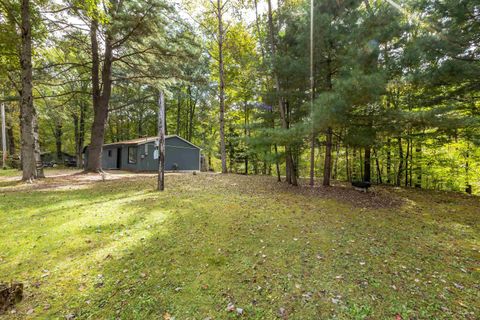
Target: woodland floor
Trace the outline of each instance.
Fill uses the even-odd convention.
[[[25,299],[4,317],[8,319],[38,318],[113,319],[299,319],[479,319],[480,312],[480,198],[452,193],[377,187],[367,195],[340,185],[328,188],[289,187],[270,177],[206,174],[168,174],[166,180],[167,191],[155,193],[155,176],[120,173],[109,174],[105,182],[97,175],[74,175],[74,170],[47,170],[48,179],[31,185],[18,183],[18,172],[0,170],[0,282],[20,281],[25,284]],[[229,304],[234,311],[226,311]]]

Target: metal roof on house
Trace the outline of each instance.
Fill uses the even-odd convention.
[[[152,137],[147,137],[139,138],[112,143],[102,145],[105,147],[109,146],[122,145],[141,145],[158,140],[158,136],[154,136]],[[201,149],[201,148],[195,145],[189,141],[177,135],[169,135],[165,136],[165,140],[172,138],[178,138],[196,148]]]

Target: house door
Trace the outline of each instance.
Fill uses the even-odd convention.
[[[121,165],[122,153],[122,148],[117,148],[117,163],[116,167],[117,169],[121,169]]]

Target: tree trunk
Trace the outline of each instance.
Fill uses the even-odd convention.
[[[278,146],[275,142],[274,144],[274,150],[275,160],[275,164],[277,179],[278,182],[282,182],[281,177],[280,167],[278,153]],[[273,116],[273,109],[271,110],[272,114],[272,129],[276,128],[275,127],[275,120]]]
[[[374,147],[374,153],[376,165],[377,173],[377,183],[382,184],[382,171],[381,169],[379,160],[376,149]]]
[[[7,125],[6,131],[8,150],[8,154],[11,155],[15,155],[16,151],[16,148],[14,136],[13,127],[7,116],[7,121],[6,119]]]
[[[330,182],[332,161],[332,141],[333,131],[331,127],[327,127],[326,138],[326,149],[325,154],[324,171],[323,182],[323,186],[330,186]]]
[[[413,141],[411,138],[410,143],[410,161],[409,178],[409,186],[412,187],[413,173]]]
[[[78,116],[75,112],[72,115],[74,125],[75,147],[75,152],[77,164],[77,168],[83,168],[83,149],[84,145],[85,123],[85,114],[86,104],[80,101],[80,111]]]
[[[409,177],[408,167],[409,165],[410,147],[410,140],[411,139],[407,138],[407,147],[405,161],[405,187],[409,186],[408,185]]]
[[[391,184],[391,140],[389,137],[387,140],[387,169],[386,167],[387,173],[387,184]]]
[[[189,121],[188,140],[191,141],[193,136],[194,121],[194,117],[196,106],[197,101],[192,99],[192,95],[190,85],[188,89],[190,100],[190,104]]]
[[[360,179],[364,180],[364,160],[362,156],[361,147],[359,151],[360,169]]]
[[[324,169],[323,186],[330,186],[330,181],[332,172],[332,141],[333,131],[331,127],[328,127],[326,134],[326,141],[325,158]],[[330,57],[327,60],[327,76],[326,83],[328,90],[332,90],[333,86],[332,79],[331,62]]]
[[[246,101],[244,103],[244,138],[246,142],[248,137],[249,136],[248,129],[248,105]],[[245,165],[245,175],[248,175],[249,171],[249,158],[246,145],[245,143],[245,149],[244,151],[245,157],[244,161]]]
[[[234,134],[232,126],[231,128],[230,126],[229,131],[230,139],[228,139],[228,143],[229,157],[228,158],[229,162],[229,172],[232,173],[233,173],[234,162],[235,152],[234,145],[233,147],[232,140],[233,134]]]
[[[310,3],[310,87],[311,93],[310,100],[310,115],[312,123],[311,126],[312,133],[311,131],[310,160],[310,186],[314,187],[315,169],[315,144],[316,134],[314,129],[313,118],[313,106],[315,94],[314,90],[315,86],[314,75],[314,0],[311,0]]]
[[[164,96],[163,90],[159,93],[158,109],[159,107],[158,114],[158,137],[159,141],[158,152],[159,159],[158,178],[158,186],[157,184],[158,191],[164,191],[164,182],[165,160],[165,129],[164,125],[165,121]]]
[[[15,142],[14,138],[13,127],[11,117],[11,108],[7,105],[5,105],[5,114],[6,118],[5,119],[6,131],[7,149],[7,153],[10,155],[14,155],[16,151],[15,148]]]
[[[402,144],[402,140],[399,136],[398,140],[399,156],[399,162],[397,175],[396,184],[398,186],[402,185],[401,184],[401,182],[403,170],[403,151]]]
[[[298,158],[299,158],[298,154],[298,150],[294,150],[294,151],[292,154],[292,161],[293,159],[292,168],[292,185],[297,186],[298,184],[297,180],[298,174]]]
[[[167,117],[168,111],[168,105],[165,100],[165,97],[164,100],[164,130],[165,136],[168,136],[169,133],[168,132],[167,119],[168,115]],[[148,136],[148,131],[147,134]]]
[[[37,176],[36,168],[35,153],[34,120],[35,112],[33,103],[32,70],[32,47],[30,13],[30,4],[29,0],[22,0],[21,9],[21,38],[22,42],[21,46],[20,63],[22,72],[22,84],[20,106],[21,140],[22,179],[29,182]]]
[[[281,178],[281,174],[280,169],[278,157],[278,147],[276,143],[274,144],[275,160],[275,165],[276,169],[277,179],[278,182],[282,182]]]
[[[416,157],[417,159],[416,176],[417,179],[415,184],[415,188],[421,188],[422,186],[422,147],[420,142],[419,142],[417,147],[416,148],[416,152],[417,156]],[[467,159],[466,168],[467,174],[468,172],[468,161]],[[468,174],[467,176],[467,185],[468,183]]]
[[[188,139],[189,129],[189,117],[191,105],[191,99],[189,94],[188,93],[188,86],[187,89],[187,94],[186,105],[185,112],[186,110],[185,117],[185,118],[183,130],[183,138],[184,136],[187,140]]]
[[[85,121],[87,105],[83,102],[80,105],[79,131],[77,143],[76,147],[77,155],[77,164],[78,168],[83,168],[84,164],[83,163],[83,151],[85,140]]]
[[[227,173],[227,167],[225,137],[225,89],[223,52],[224,40],[223,13],[224,3],[223,5],[222,0],[217,0],[217,7],[218,29],[218,39],[219,61],[219,76],[220,80],[219,87],[220,111],[219,115],[220,129],[220,148],[222,168],[222,173]]]
[[[77,164],[77,168],[81,168],[80,159],[78,150],[79,132],[80,131],[79,126],[79,118],[77,114],[74,113],[70,116],[72,116],[74,128],[74,133],[75,149],[75,153]]]
[[[176,135],[180,135],[180,130],[181,112],[181,100],[180,93],[181,95],[181,90],[179,90],[179,94],[177,98],[177,111],[176,128]]]
[[[340,139],[338,136],[336,146],[336,155],[334,163],[333,176],[333,180],[339,179],[338,178],[338,164],[340,148]]]
[[[34,113],[33,118],[33,122],[34,144],[34,151],[36,167],[36,172],[37,178],[45,178],[44,171],[43,163],[41,157],[41,152],[39,136],[39,131],[38,122],[36,114],[35,109],[33,109]]]
[[[140,108],[139,107],[137,114],[138,115],[137,120],[137,136],[140,137],[144,136],[144,131],[143,118],[143,110]]]
[[[366,146],[365,148],[364,161],[364,181],[367,182],[371,182],[371,148],[370,146]]]
[[[357,159],[357,150],[355,146],[353,149],[353,151],[351,165],[352,169],[351,170],[352,177],[352,181],[356,181],[357,179],[357,165],[356,167]]]
[[[54,133],[56,149],[56,157],[58,161],[63,161],[62,148],[62,141],[63,131],[61,122],[57,122],[55,125],[54,129]]]
[[[2,130],[1,129],[2,145],[2,168],[6,170],[7,163],[6,165],[7,159],[7,148],[6,129],[6,125],[5,106],[3,102],[0,105],[1,122],[1,126]]]
[[[309,183],[311,187],[313,187],[315,183],[314,178],[315,180],[315,142],[316,134],[312,131],[311,135],[310,148],[310,179]]]
[[[352,181],[350,168],[349,161],[349,154],[348,145],[345,146],[345,150],[346,168],[346,173],[347,181],[350,182]]]
[[[278,101],[278,107],[280,112],[282,127],[284,130],[288,130],[288,124],[286,116],[285,108],[281,94],[280,83],[277,71],[274,64],[273,71],[273,75],[276,93]],[[267,0],[268,8],[268,19],[269,33],[271,49],[271,56],[274,61],[276,57],[276,45],[274,33],[273,18],[271,0]],[[293,160],[290,148],[287,144],[285,147],[286,165],[286,178],[288,183],[295,185],[297,184],[293,166]]]
[[[260,26],[258,14],[258,1],[254,0],[256,29],[258,38],[260,43],[261,54],[262,58],[262,66],[265,67],[263,64],[265,63],[265,55],[266,57],[264,45],[262,41]],[[277,179],[278,182],[281,182],[281,176],[278,155],[278,147],[276,143],[274,145],[275,159],[275,163]],[[276,127],[275,126],[275,121],[273,117],[272,118],[272,128]],[[268,169],[269,174],[271,174],[271,167],[269,164]],[[270,12],[271,10],[271,4],[270,6]],[[267,77],[267,82],[268,80],[268,75]],[[269,16],[270,20],[271,16]],[[273,109],[272,112],[273,114]]]
[[[262,61],[263,63],[265,60],[265,51],[262,39],[259,20],[258,15],[259,17],[258,10],[258,0],[254,0],[255,15],[255,19],[256,27],[257,37],[259,40],[260,47],[261,51]]]
[[[92,172],[98,172],[102,171],[102,165],[101,160],[105,131],[105,125],[108,118],[108,107],[111,93],[112,83],[111,77],[112,67],[112,57],[113,57],[111,36],[107,33],[104,46],[105,46],[104,57],[102,72],[102,85],[100,86],[99,72],[100,66],[100,60],[98,50],[98,44],[97,33],[98,23],[94,18],[91,24],[90,33],[92,52],[92,98],[94,114],[94,119],[91,131],[91,143],[88,150],[88,156],[87,171]]]

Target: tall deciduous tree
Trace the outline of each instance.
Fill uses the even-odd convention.
[[[31,180],[37,177],[35,150],[35,140],[36,112],[33,104],[32,63],[32,32],[30,8],[30,0],[22,0],[21,7],[21,23],[20,27],[21,35],[21,42],[20,63],[22,72],[21,75],[21,99],[20,103],[21,117],[21,144],[22,176],[22,180]]]
[[[94,116],[91,132],[91,142],[88,155],[87,171],[101,171],[101,162],[102,146],[104,142],[105,128],[108,117],[110,100],[112,93],[113,82],[120,83],[140,81],[148,82],[153,79],[171,79],[181,76],[182,67],[174,69],[165,60],[179,61],[178,59],[187,59],[189,50],[181,45],[188,36],[184,35],[182,23],[175,19],[175,10],[167,1],[159,0],[148,1],[144,0],[132,2],[113,0],[109,0],[105,6],[101,6],[96,2],[87,10],[90,21],[90,37],[92,57],[91,79]],[[128,71],[114,75],[114,69],[120,67]],[[179,51],[184,48],[184,52]]]
[[[219,112],[220,140],[220,149],[222,168],[222,173],[227,173],[226,155],[225,134],[225,85],[224,62],[224,41],[225,35],[224,18],[223,18],[228,5],[228,1],[217,0],[215,5],[211,0],[211,2],[215,7],[218,24],[217,32],[218,54],[219,76],[219,102],[220,108]]]

